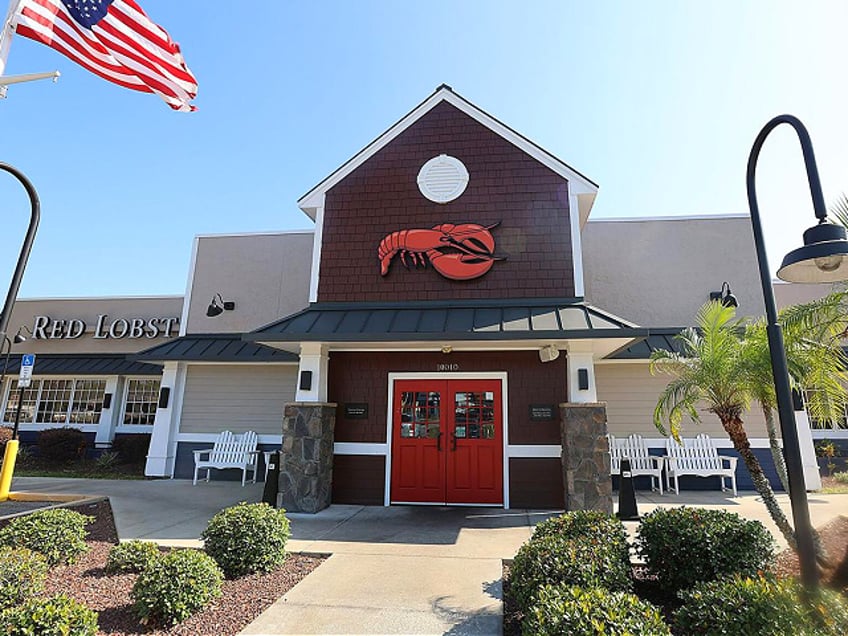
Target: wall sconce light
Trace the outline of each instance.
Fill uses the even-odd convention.
[[[224,301],[220,293],[216,293],[213,297],[211,302],[207,309],[206,314],[207,317],[215,317],[221,314],[225,310],[229,311],[234,310],[236,304],[232,301]]]
[[[540,349],[539,354],[540,361],[544,363],[554,361],[559,357],[560,353],[559,349],[554,345],[550,344],[544,346]]]
[[[710,300],[715,300],[720,302],[725,307],[731,307],[735,308],[738,307],[738,300],[733,294],[728,283],[726,281],[722,283],[721,291],[715,292],[710,292]]]

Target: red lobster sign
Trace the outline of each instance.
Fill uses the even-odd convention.
[[[382,239],[377,250],[383,277],[387,274],[393,257],[398,254],[403,265],[408,269],[407,258],[417,267],[426,267],[428,260],[437,272],[448,279],[459,280],[470,280],[481,276],[488,272],[495,260],[506,260],[494,255],[495,241],[490,231],[499,225],[482,226],[477,224],[454,224],[447,223],[437,225],[430,229],[407,229],[393,232]]]

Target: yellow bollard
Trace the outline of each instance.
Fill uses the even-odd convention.
[[[10,440],[6,442],[2,466],[0,469],[0,502],[8,500],[19,444],[19,440]]]

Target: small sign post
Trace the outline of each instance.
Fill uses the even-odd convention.
[[[35,354],[24,354],[22,357],[19,377],[18,382],[18,398],[13,431],[12,439],[17,439],[24,392],[24,389],[30,387],[36,357]]]

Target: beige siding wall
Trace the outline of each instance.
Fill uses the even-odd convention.
[[[252,430],[260,434],[281,435],[284,403],[294,401],[297,370],[297,365],[266,365],[190,365],[187,372],[180,427],[180,433],[215,433],[225,430],[240,432]]]
[[[633,433],[638,433],[650,438],[658,438],[663,437],[653,424],[653,411],[659,395],[668,383],[671,376],[661,375],[651,376],[648,363],[626,363],[624,364],[599,364],[595,369],[598,399],[607,403],[608,430],[612,435],[623,436]],[[717,437],[726,438],[726,434],[716,416],[705,410],[701,410],[701,424],[696,424],[685,417],[683,424],[683,436],[693,436],[701,432]],[[750,438],[766,438],[767,434],[763,417],[754,404],[754,409],[743,416],[745,427]]]

